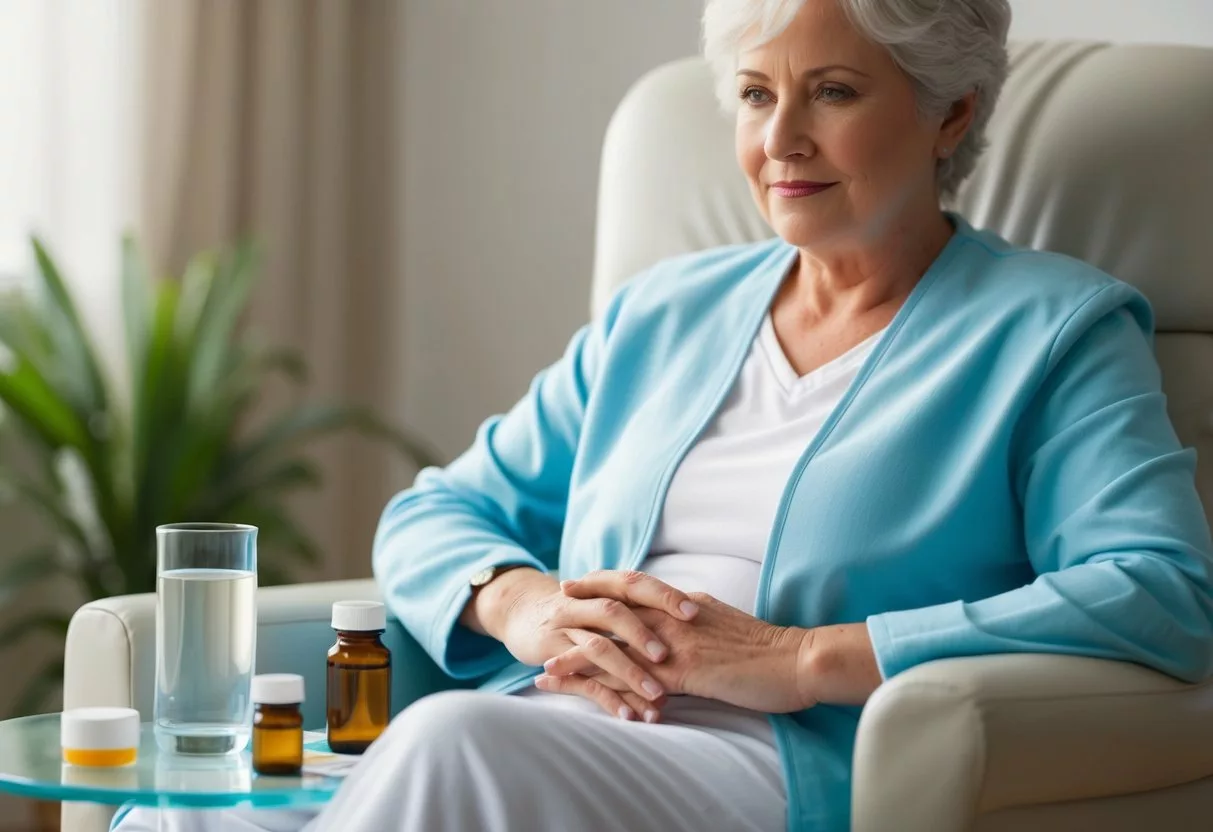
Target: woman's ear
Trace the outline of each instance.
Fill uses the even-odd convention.
[[[938,155],[942,158],[946,158],[954,153],[971,126],[975,113],[977,95],[976,91],[970,91],[952,105],[941,125],[938,143]]]

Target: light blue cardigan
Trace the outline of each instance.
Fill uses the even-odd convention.
[[[1182,449],[1169,421],[1151,346],[1153,312],[1137,291],[1072,258],[1020,249],[953,216],[958,231],[906,301],[817,437],[805,450],[785,489],[768,544],[756,601],[759,618],[805,628],[865,620],[885,679],[928,660],[979,654],[1035,651],[1134,660],[1190,681],[1209,675],[1213,661],[1213,601],[1209,529],[1194,486],[1195,452]],[[600,320],[576,333],[562,359],[538,375],[524,398],[506,415],[485,421],[473,446],[446,469],[427,469],[387,506],[377,536],[373,566],[391,610],[447,673],[462,680],[493,674],[481,687],[506,692],[525,685],[538,669],[517,664],[502,646],[457,624],[472,573],[489,564],[523,563],[570,578],[596,568],[627,569],[643,563],[674,469],[727,397],[777,288],[796,259],[796,249],[776,240],[707,251],[663,262],[627,284]],[[791,830],[843,830],[849,826],[851,758],[859,708],[824,706],[771,719],[784,763]]]

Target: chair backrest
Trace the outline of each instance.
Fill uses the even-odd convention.
[[[977,226],[992,229],[1015,243],[1076,256],[1141,289],[1155,306],[1159,333],[1156,344],[1172,419],[1183,442],[1199,450],[1198,484],[1207,513],[1213,518],[1213,221],[1213,48],[1052,41],[1014,44],[1011,73],[989,128],[990,147],[952,206]],[[660,67],[637,82],[616,111],[606,134],[601,169],[592,310],[597,315],[612,292],[632,275],[663,257],[713,246],[764,239],[772,233],[758,213],[734,160],[732,123],[719,111],[708,66],[694,57]]]

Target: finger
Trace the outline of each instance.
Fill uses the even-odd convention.
[[[626,683],[630,690],[650,701],[660,698],[665,692],[661,685],[648,673],[627,656],[613,640],[603,636],[570,629],[569,636],[578,646],[544,663],[544,670],[548,675],[561,676],[576,674],[586,675],[587,663]]]
[[[656,699],[648,700],[629,690],[628,683],[604,671],[581,654],[576,654],[579,658],[579,663],[584,664],[585,668],[579,675],[590,677],[620,694],[628,705],[647,722],[656,722],[669,700],[668,694],[664,693]],[[593,632],[574,629],[562,631],[569,642],[579,636],[587,639],[595,634]],[[570,649],[574,648],[570,642]]]
[[[601,672],[591,677],[624,696],[637,696],[634,692],[630,691],[626,683],[607,673]],[[642,697],[637,698],[646,704],[659,710],[664,709],[670,699],[667,693],[656,699],[646,700]]]
[[[698,605],[683,592],[648,574],[635,570],[597,570],[579,579],[562,581],[561,588],[568,597],[585,599],[599,597],[613,598],[635,606],[643,606],[661,610],[680,620],[689,621],[698,613]]]
[[[627,720],[634,720],[641,717],[643,710],[638,711],[634,705],[629,705],[621,694],[592,679],[581,676],[556,677],[547,675],[540,675],[535,678],[534,683],[538,689],[549,692],[580,696],[599,705],[606,713]]]
[[[666,700],[664,696],[660,701],[651,702],[629,691],[618,692],[626,705],[632,708],[638,719],[648,723],[654,723],[659,721],[661,714],[661,707]]]
[[[544,672],[553,675],[567,675],[578,674],[587,676],[592,676],[602,672],[586,654],[577,647],[572,647],[565,652],[544,662],[543,666]]]
[[[629,689],[626,683],[608,674],[602,673],[588,678],[594,678],[602,684],[621,694],[627,694],[633,696],[638,696],[634,692]],[[648,704],[661,709],[665,707],[669,700],[669,695],[664,692],[661,696],[655,699],[649,700],[644,697],[638,697]]]
[[[566,644],[562,649],[544,663],[545,673],[548,663],[554,659],[567,656],[566,660],[560,665],[563,669],[563,675],[577,673],[591,677],[605,672],[581,651],[572,652],[596,634],[591,631],[571,626],[560,631]],[[615,686],[616,690],[625,689],[627,685]]]
[[[612,633],[637,651],[640,655],[649,657],[654,662],[662,661],[668,654],[667,647],[661,641],[626,604],[613,598],[598,597],[591,599],[575,599],[564,605],[556,614],[553,623],[564,629],[590,629]]]

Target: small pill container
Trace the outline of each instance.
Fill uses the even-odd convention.
[[[253,750],[253,770],[260,774],[275,775],[299,774],[302,766],[303,748],[303,718],[299,707],[304,700],[304,678],[295,674],[266,674],[255,676],[252,681],[252,698],[255,705],[252,740]]]
[[[386,611],[383,603],[367,601],[340,601],[332,606],[332,628],[337,631],[336,641],[328,651],[326,705],[327,738],[330,749],[339,754],[362,754],[385,730],[391,718],[391,654],[380,638],[386,629]]]
[[[76,766],[99,767],[118,767],[131,765],[136,761],[140,730],[140,715],[136,709],[116,707],[92,707],[67,710],[61,716],[61,741],[63,762]]]

